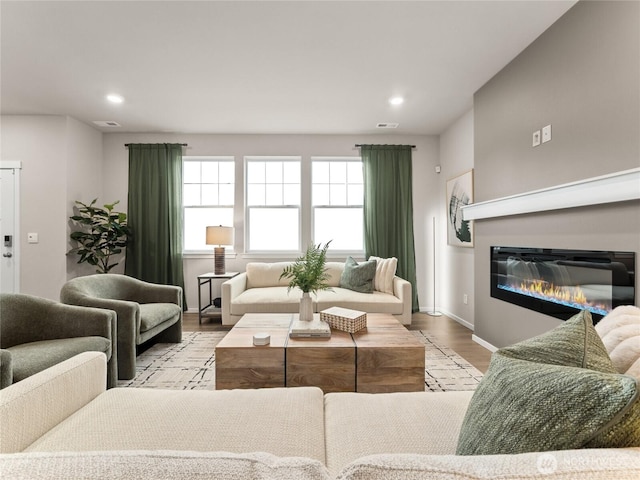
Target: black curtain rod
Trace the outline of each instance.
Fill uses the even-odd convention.
[[[355,147],[361,147],[365,145],[362,144],[355,144]],[[411,148],[416,148],[416,145],[410,145]]]
[[[183,143],[179,145],[182,145],[180,146],[186,147],[189,145],[185,143]],[[134,145],[132,144],[128,143],[123,145],[126,147],[129,147],[130,145]]]

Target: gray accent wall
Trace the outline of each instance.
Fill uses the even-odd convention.
[[[640,2],[580,1],[474,95],[474,135],[475,201],[479,202],[633,168],[640,167]],[[561,323],[557,319],[491,298],[489,288],[489,255],[491,245],[633,251],[640,254],[640,201],[625,202],[475,221],[474,288],[475,337],[496,347],[501,347],[544,332]],[[552,124],[552,141],[532,148],[532,133],[548,124]]]

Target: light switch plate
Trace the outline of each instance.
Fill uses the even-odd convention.
[[[548,125],[542,128],[542,143],[546,143],[552,139],[552,125]]]
[[[538,131],[533,132],[532,141],[532,146],[535,147],[540,145],[541,143],[541,134],[540,130],[536,130]]]

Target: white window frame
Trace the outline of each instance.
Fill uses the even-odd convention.
[[[362,204],[356,205],[347,205],[349,204],[339,205],[332,204],[326,205],[313,205],[313,189],[315,184],[313,180],[313,162],[345,162],[358,163],[362,164],[362,157],[334,156],[311,156],[310,180],[310,185],[311,207],[310,222],[311,236],[314,240],[314,244],[319,242],[316,240],[315,223],[315,213],[317,208],[327,209],[336,208],[345,209],[354,208],[360,208],[364,213],[364,189],[363,194]],[[334,249],[329,249],[330,255],[349,255],[363,257],[365,253],[364,248],[364,224],[363,222],[362,241],[362,249],[358,250]],[[364,178],[363,180],[363,190],[364,188]],[[348,178],[347,183],[348,186]]]
[[[302,198],[304,194],[302,191],[303,179],[303,165],[301,156],[244,156],[244,208],[245,226],[244,251],[247,257],[255,256],[276,257],[290,256],[292,254],[297,254],[301,251],[302,239],[303,220],[302,213]],[[250,162],[296,162],[300,167],[300,177],[298,183],[300,187],[300,196],[298,199],[298,204],[286,204],[274,205],[270,204],[260,205],[249,205],[249,188],[248,167]],[[250,238],[251,232],[250,213],[252,209],[262,209],[260,208],[281,209],[296,209],[298,220],[298,236],[297,240],[298,248],[291,250],[278,250],[250,249]],[[276,230],[273,234],[277,234]]]
[[[203,208],[229,208],[232,212],[232,218],[235,218],[235,193],[236,189],[235,174],[236,164],[234,156],[220,156],[222,155],[215,156],[208,155],[204,156],[183,156],[183,168],[185,163],[190,161],[197,162],[228,162],[233,164],[234,172],[234,179],[233,183],[234,191],[234,203],[229,205],[215,204],[198,205],[196,206],[183,204],[183,224],[186,217],[186,209]],[[208,257],[213,255],[213,245],[211,249],[201,250],[189,250],[185,249],[183,244],[183,256],[199,257],[204,255]],[[235,255],[234,246],[225,246],[225,256]],[[186,225],[183,225],[183,236],[186,236]],[[183,178],[183,190],[186,183]],[[206,232],[202,232],[203,236]]]

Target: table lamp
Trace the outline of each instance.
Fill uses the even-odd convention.
[[[225,249],[223,245],[233,245],[234,233],[233,227],[228,227],[220,225],[221,226],[206,226],[206,245],[218,245],[214,249],[214,273],[217,275],[224,274],[226,270],[225,263]]]

